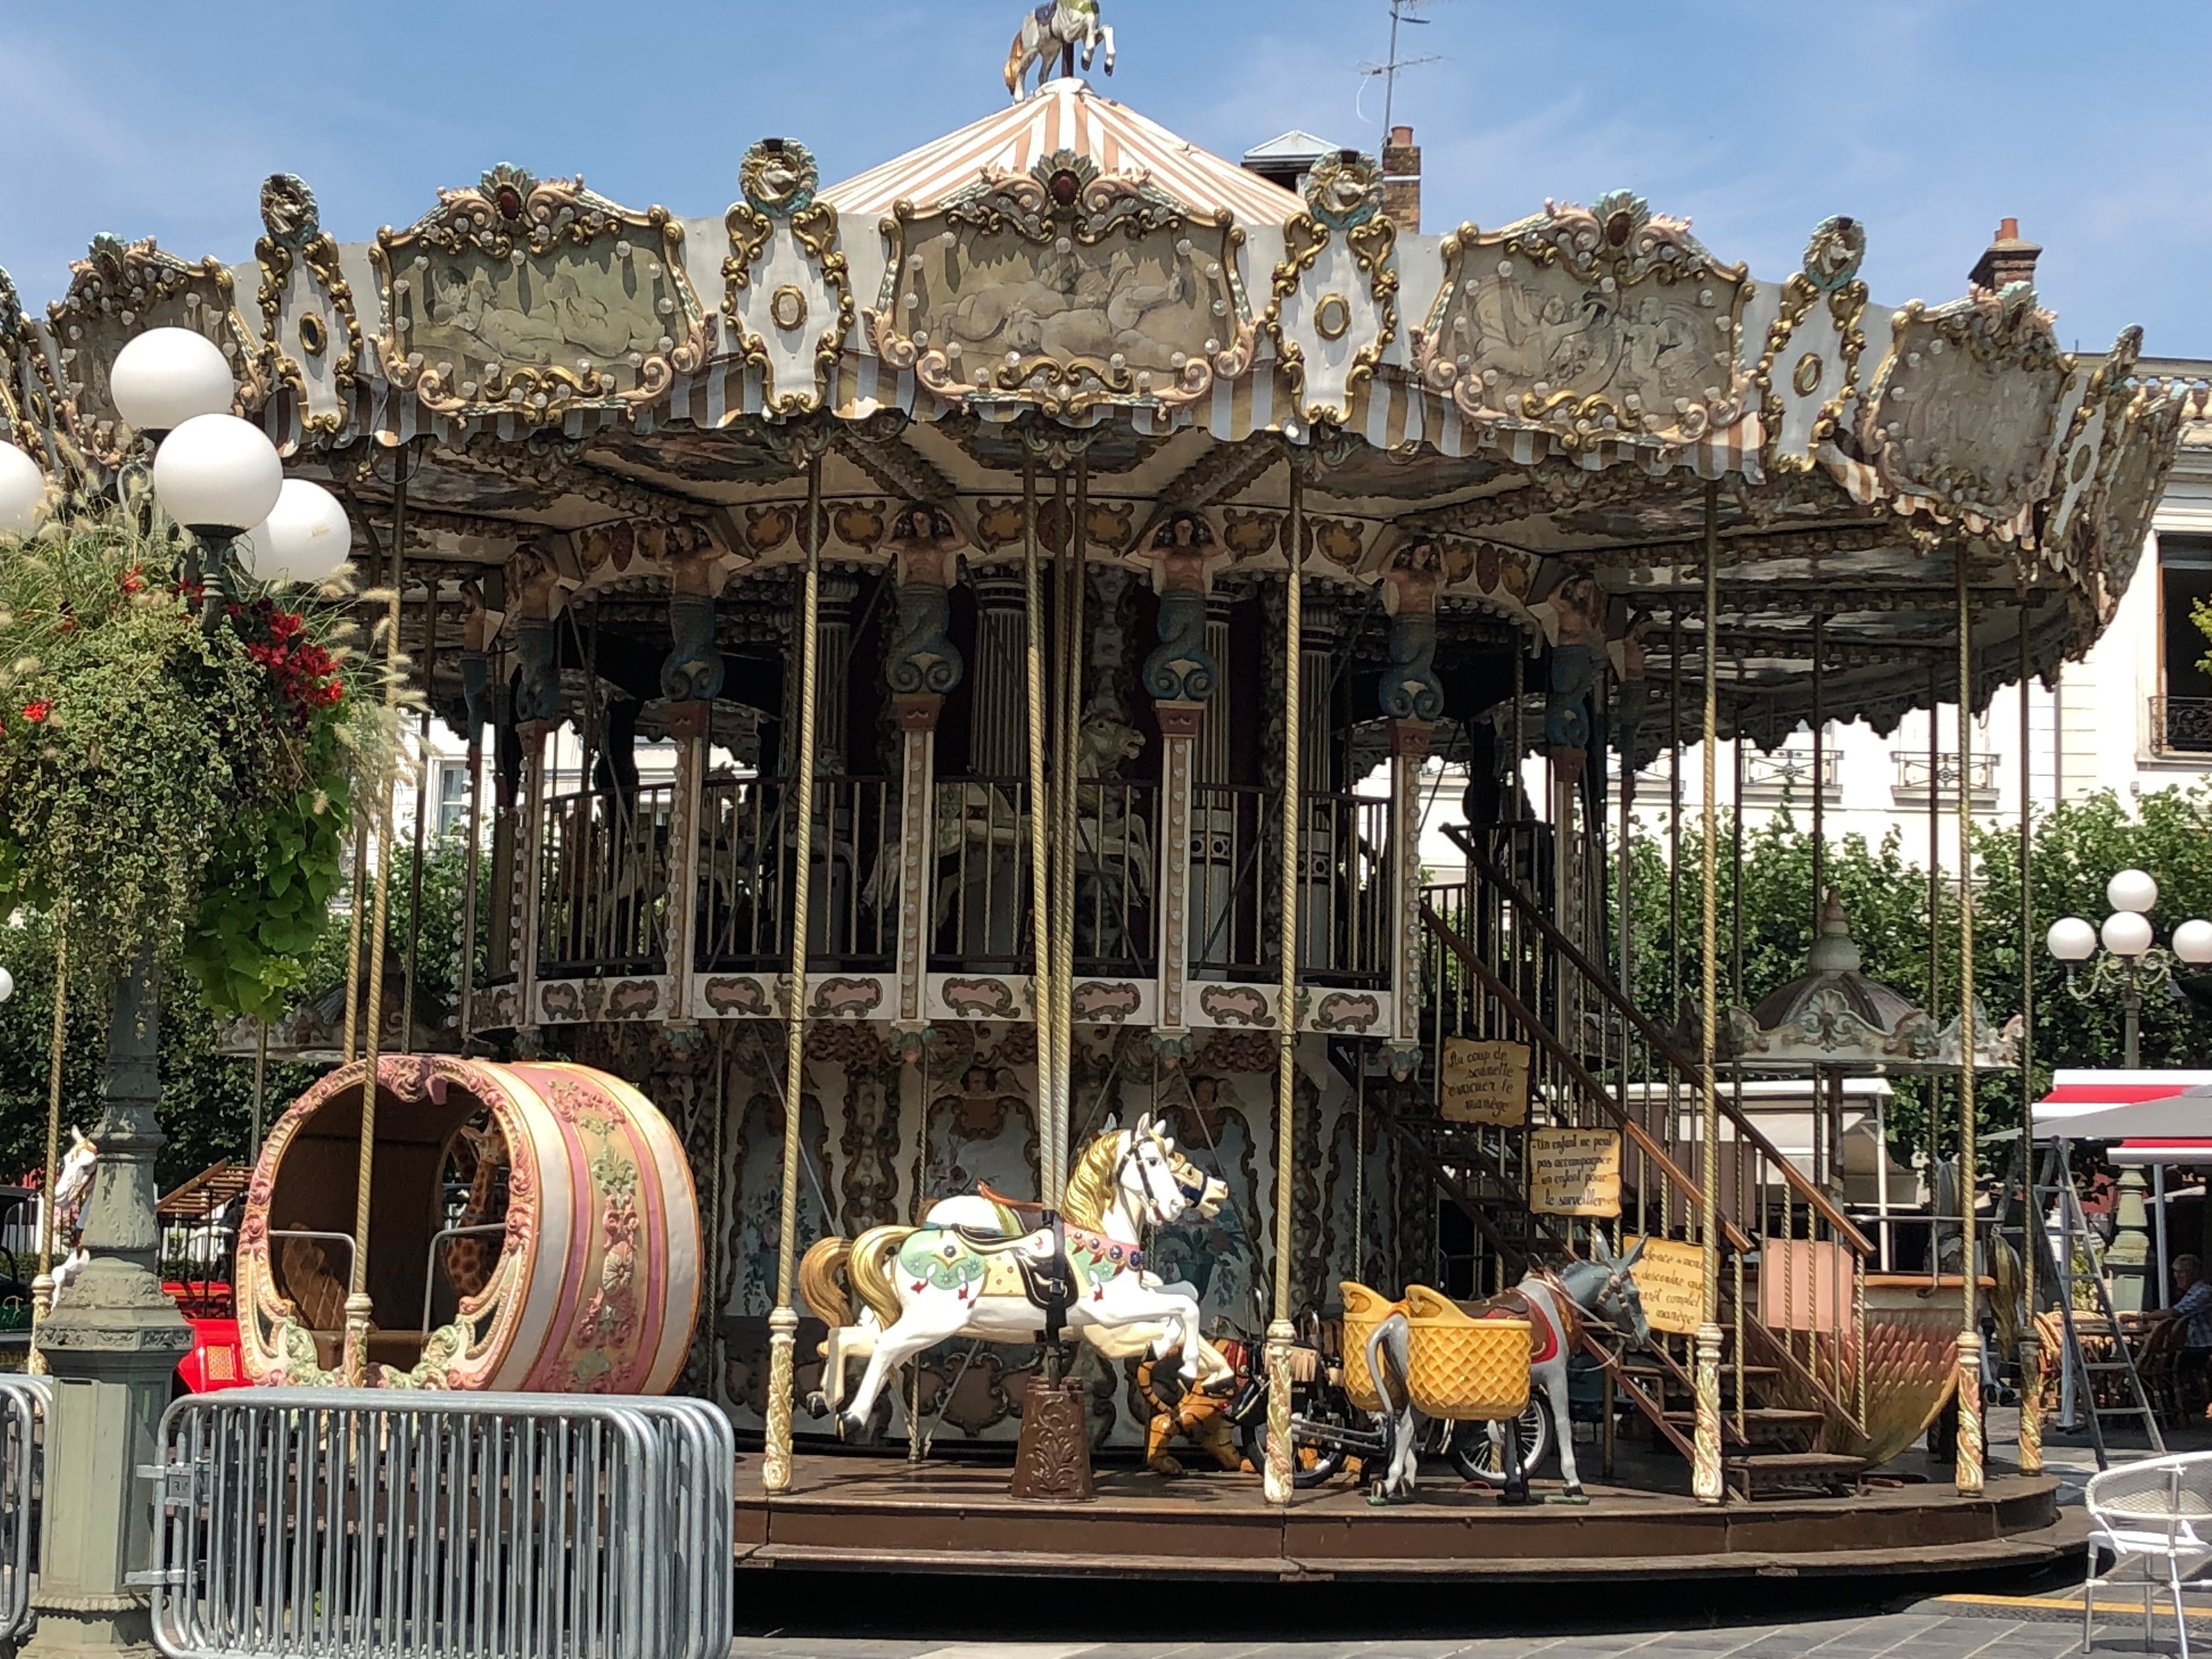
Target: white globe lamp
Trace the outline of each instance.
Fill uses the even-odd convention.
[[[307,480],[285,479],[276,506],[266,519],[237,541],[234,550],[240,568],[248,576],[265,583],[316,583],[327,580],[349,558],[351,549],[351,526],[340,503],[326,489]]]
[[[197,416],[229,413],[237,390],[230,366],[218,346],[194,330],[172,326],[149,330],[127,341],[110,367],[110,392],[118,412],[127,425],[158,441]]]
[[[48,483],[38,465],[21,448],[0,441],[0,536],[27,538],[37,528]]]
[[[15,988],[15,982],[11,974],[3,968],[0,968],[0,1003],[4,1003],[11,998]]]
[[[276,506],[283,481],[281,460],[268,437],[251,422],[227,414],[209,413],[194,416],[170,431],[157,449],[152,471],[155,495],[171,518],[206,539],[226,542],[267,519]]]
[[[2060,962],[2070,964],[2085,961],[2094,952],[2098,942],[2096,931],[2090,923],[2080,918],[2068,917],[2053,923],[2047,933],[2046,945],[2051,956]]]
[[[2146,917],[2134,911],[2121,910],[2107,918],[2102,930],[2102,942],[2106,950],[2115,957],[2130,960],[2140,958],[2149,950],[2154,938],[2151,925]]]
[[[2138,869],[2125,869],[2115,874],[2107,884],[2107,902],[2114,911],[2144,915],[2155,907],[2158,897],[2158,886],[2149,873]]]
[[[2176,928],[2172,939],[2172,952],[2183,963],[2194,966],[2212,965],[2212,921],[2198,919],[2186,921]]]

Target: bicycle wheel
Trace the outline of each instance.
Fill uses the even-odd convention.
[[[1480,1425],[1465,1425],[1453,1436],[1449,1449],[1451,1462],[1464,1479],[1494,1486],[1505,1485],[1504,1438],[1504,1424],[1493,1422]],[[1547,1410],[1540,1400],[1533,1396],[1519,1418],[1520,1478],[1525,1481],[1540,1468],[1549,1448],[1551,1425]]]

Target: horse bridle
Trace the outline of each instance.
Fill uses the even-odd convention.
[[[1157,1218],[1167,1214],[1167,1208],[1155,1186],[1152,1169],[1139,1158],[1140,1139],[1139,1132],[1132,1131],[1129,1143],[1120,1161],[1124,1164],[1134,1161],[1139,1171],[1146,1202],[1153,1212],[1152,1225],[1169,1224]],[[1188,1190],[1174,1176],[1171,1167],[1166,1167],[1163,1155],[1163,1166],[1171,1193],[1176,1196],[1188,1198]],[[1158,1144],[1157,1133],[1146,1129],[1142,1134],[1157,1148]]]

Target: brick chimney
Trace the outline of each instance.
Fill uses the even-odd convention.
[[[1392,126],[1381,158],[1384,177],[1383,207],[1401,232],[1410,234],[1419,232],[1421,207],[1421,157],[1411,125]]]
[[[2039,245],[2020,238],[2018,219],[2008,216],[2002,221],[1993,241],[1979,258],[1970,273],[1970,283],[1983,289],[1998,290],[2017,281],[2033,283],[2037,262],[2042,250]]]

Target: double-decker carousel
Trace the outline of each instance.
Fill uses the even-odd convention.
[[[1181,140],[1072,76],[833,189],[793,138],[754,143],[726,215],[690,221],[502,164],[369,243],[340,244],[298,178],[270,178],[253,263],[235,267],[102,235],[43,320],[0,312],[8,424],[51,474],[105,483],[140,453],[106,392],[116,351],[155,325],[204,332],[234,367],[238,407],[349,507],[360,567],[398,592],[410,672],[469,753],[462,938],[398,938],[379,1036],[378,1227],[346,1237],[363,1061],[304,1097],[270,1137],[240,1252],[241,1344],[257,1376],[343,1376],[341,1257],[379,1251],[365,1381],[697,1391],[763,1435],[739,1530],[756,1564],[1050,1570],[1072,1559],[1305,1575],[1906,1570],[2048,1559],[2058,1537],[2035,1431],[1984,1461],[1972,1206],[1961,1257],[1894,1276],[1844,1206],[1835,1146],[1845,1072],[1932,1073],[1971,1167],[1977,1073],[2020,1064],[2022,1030],[1975,1005],[1927,1010],[1859,977],[1844,917],[1828,912],[1808,977],[1755,1008],[1731,1007],[1709,921],[1679,1024],[1649,1018],[1611,902],[1639,816],[1632,775],[1660,757],[1960,701],[1977,710],[2090,645],[2126,585],[2194,393],[2136,377],[2135,331],[2099,359],[2061,350],[2016,237],[1989,249],[1962,298],[1886,310],[1858,279],[1867,228],[1830,218],[1784,279],[1758,280],[1626,191],[1493,228],[1423,234],[1369,155],[1322,155],[1294,192]],[[1728,1085],[1748,1068],[1808,1079],[1820,1151],[1779,1152]],[[1903,1485],[1883,1472],[1949,1406],[1960,1415],[1955,1480]],[[470,963],[453,1010],[418,1017],[417,963],[433,951]],[[1407,1405],[1460,1440],[1451,1477],[1404,1462]],[[1701,822],[1709,894],[1717,787],[1671,784],[1668,834]],[[1094,1498],[1052,1509],[1013,1498],[986,1448],[1022,1437],[1020,1491]],[[1469,1232],[1456,1301],[1438,1293],[1440,1217]],[[268,1038],[328,1054],[336,1021],[306,1008]],[[1421,863],[1431,812],[1455,821],[1449,869]],[[1436,799],[1439,763],[1466,771],[1464,801]]]

